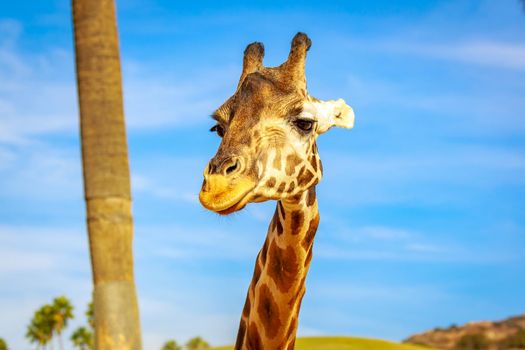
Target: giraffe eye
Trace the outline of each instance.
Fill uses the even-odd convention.
[[[209,130],[212,132],[216,132],[220,138],[224,136],[224,130],[222,126],[218,124],[216,124]]]
[[[310,132],[313,128],[314,122],[313,120],[305,119],[296,119],[294,123],[299,129],[305,132]]]

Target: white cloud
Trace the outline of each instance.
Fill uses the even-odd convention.
[[[380,137],[412,134],[412,139],[424,145],[426,140],[421,138],[425,135],[434,138],[467,137],[472,135],[489,137],[521,134],[525,133],[525,124],[519,111],[525,108],[524,100],[515,92],[524,87],[517,81],[513,83],[489,82],[491,75],[479,75],[471,79],[478,86],[467,91],[461,86],[464,82],[460,79],[444,87],[439,83],[434,86],[426,84],[424,79],[407,83],[403,81],[363,77],[358,74],[352,74],[347,77],[347,86],[344,95],[351,96],[350,103],[356,111],[356,126],[374,127],[381,132]]]
[[[214,70],[207,70],[199,72],[190,78],[164,71],[153,70],[150,74],[146,67],[134,62],[134,68],[124,72],[124,93],[126,112],[126,119],[130,128],[138,130],[185,126],[198,124],[209,120],[209,115],[227,98],[226,91],[233,88],[231,81],[233,67],[218,67]]]
[[[406,230],[395,228],[380,226],[367,226],[356,230],[352,230],[352,239],[354,239],[358,236],[380,240],[384,240],[388,241],[395,240],[405,239],[409,238],[412,234]]]
[[[26,327],[36,309],[59,295],[67,295],[72,301],[76,308],[76,318],[63,336],[68,349],[68,338],[71,330],[83,322],[83,313],[91,292],[91,281],[87,242],[87,237],[81,229],[75,227],[65,228],[29,226],[11,226],[1,225],[0,230],[0,284],[3,288],[0,292],[0,305],[3,310],[3,315],[9,316],[0,318],[0,327],[11,348],[22,349],[32,348],[24,337]]]
[[[17,50],[18,35],[9,34],[0,38],[0,79],[2,83],[0,87],[0,142],[11,144],[24,144],[30,142],[32,136],[60,131],[70,131],[75,130],[77,125],[76,98],[76,93],[72,84],[73,58],[68,52],[58,49],[49,49],[43,53],[22,54]]]
[[[451,297],[448,293],[435,286],[429,285],[416,285],[404,286],[391,283],[376,284],[348,282],[341,279],[335,288],[334,285],[325,285],[321,283],[317,283],[311,288],[310,292],[323,300],[328,300],[340,302],[357,301],[362,301],[367,300],[384,303],[403,303],[407,301],[420,299],[423,294],[425,297],[425,302],[431,300],[435,302],[442,301]]]
[[[0,187],[2,197],[20,200],[26,198],[34,200],[56,201],[61,200],[80,200],[82,196],[82,183],[80,149],[75,148],[51,146],[41,142],[32,142],[23,146],[21,145],[7,147],[4,153],[0,147],[0,175],[3,179]]]
[[[463,242],[464,236],[456,239],[430,227],[424,232],[401,227],[383,226],[352,226],[344,219],[329,215],[323,215],[322,224],[317,235],[315,254],[316,258],[337,261],[423,262],[461,263],[466,264],[502,263],[519,260],[517,252],[508,250],[503,254],[486,242],[479,242],[467,244]],[[478,240],[486,239],[484,231],[477,233]],[[501,231],[501,227],[489,228],[487,232],[496,232]]]
[[[434,254],[438,253],[441,254],[445,254],[449,253],[445,247],[441,247],[434,245],[426,243],[410,243],[406,245],[406,247],[407,251],[418,252]]]
[[[416,58],[426,58],[476,66],[490,68],[520,72],[525,71],[525,42],[521,34],[522,14],[517,1],[503,4],[488,0],[482,0],[474,6],[465,2],[442,2],[436,4],[426,11],[422,11],[408,21],[402,16],[394,16],[388,19],[381,18],[381,24],[373,37],[367,37],[363,39],[351,39],[347,36],[337,38],[346,44],[346,47],[362,50],[407,55]]]
[[[421,150],[411,148],[397,153],[353,152],[353,155],[343,154],[339,152],[322,152],[322,158],[325,169],[323,183],[320,188],[320,194],[332,200],[336,200],[342,203],[354,205],[396,203],[407,203],[461,205],[465,207],[470,199],[466,194],[467,190],[485,191],[494,188],[524,185],[524,179],[521,175],[525,169],[525,156],[517,150],[498,147],[459,145],[454,146],[444,144],[439,147]],[[459,193],[453,189],[461,185],[464,191]],[[339,191],[331,191],[336,187]]]
[[[486,181],[486,177],[473,178],[471,172],[475,169],[484,173],[498,173],[512,177],[525,169],[525,155],[516,150],[499,147],[471,146],[458,145],[458,146],[445,145],[439,150],[427,150],[423,151],[413,150],[391,154],[359,154],[351,155],[332,152],[324,154],[323,159],[330,163],[330,168],[329,172],[336,175],[345,174],[358,176],[362,178],[378,177],[388,181],[397,181],[408,180],[412,181],[429,180],[438,180],[464,183],[464,181]],[[521,178],[514,179],[521,183]]]
[[[134,192],[142,193],[162,199],[187,202],[193,204],[198,203],[198,196],[195,191],[200,187],[193,187],[195,190],[189,190],[190,186],[181,184],[173,178],[172,179],[170,184],[161,184],[145,176],[137,174],[132,174],[132,185]]]
[[[198,227],[190,223],[186,226],[171,225],[167,227],[143,226],[138,226],[136,230],[141,247],[140,251],[137,251],[137,257],[141,259],[146,259],[151,256],[173,260],[178,260],[182,259],[187,260],[213,259],[251,261],[256,255],[260,246],[262,246],[261,239],[265,237],[259,232],[239,234],[234,234],[225,226],[212,227],[206,226],[202,227]]]
[[[516,43],[492,41],[480,40],[470,40],[472,41],[441,43],[430,43],[424,42],[404,43],[386,44],[386,48],[403,53],[419,55],[437,59],[442,59],[471,64],[487,66],[498,68],[523,71],[525,70],[525,43],[520,42]]]
[[[525,44],[519,43],[508,43],[484,41],[472,41],[451,46],[447,45],[422,46],[420,53],[434,57],[462,61],[464,62],[510,69],[525,71]]]
[[[77,272],[82,270],[87,271],[81,262],[82,259],[72,259],[76,256],[86,259],[88,254],[87,247],[87,238],[82,227],[70,227],[66,228],[56,227],[16,226],[0,225],[0,257],[3,263],[0,269],[0,273],[20,273],[24,272],[31,273],[49,270],[51,274],[55,272]]]
[[[15,145],[23,145],[34,141],[37,136],[60,133],[71,135],[78,131],[78,114],[74,67],[74,56],[71,49],[55,48],[48,48],[36,53],[22,53],[17,46],[22,25],[15,21],[0,22],[0,69],[0,143]],[[199,71],[190,78],[168,72],[164,69],[152,69],[124,57],[124,99],[127,124],[131,130],[139,130],[192,125],[204,122],[212,111],[220,105],[222,98],[226,98],[226,89],[231,89],[233,85],[231,80],[233,67],[216,67],[212,70]]]
[[[54,268],[57,268],[59,264],[56,257],[46,253],[29,253],[24,251],[14,250],[7,250],[4,248],[0,250],[0,255],[2,259],[2,263],[0,266],[0,274],[5,273],[11,273],[34,272],[40,270],[46,272]]]

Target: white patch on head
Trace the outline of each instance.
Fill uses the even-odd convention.
[[[324,133],[332,127],[335,126],[346,128],[353,128],[355,116],[352,107],[348,106],[342,98],[337,100],[321,101],[306,101],[303,107],[303,111],[301,115],[302,118],[315,120],[317,123],[317,128],[316,130],[318,134]]]

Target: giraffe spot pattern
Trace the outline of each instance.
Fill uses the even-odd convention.
[[[299,271],[299,265],[296,253],[293,248],[289,246],[285,249],[281,249],[273,240],[269,247],[268,266],[268,273],[275,283],[280,292],[287,293],[297,280],[297,276]]]
[[[318,214],[310,221],[308,229],[302,242],[302,244],[305,250],[306,250],[310,249],[317,230],[320,218]]]
[[[297,175],[298,183],[298,184],[300,187],[302,182],[301,180],[305,171],[306,171],[306,166],[302,166]]]
[[[291,232],[294,236],[300,233],[300,230],[303,224],[304,219],[304,215],[302,211],[293,211],[291,215]]]
[[[310,161],[310,163],[315,172],[317,172],[317,157],[315,156],[313,156]]]
[[[279,201],[278,204],[279,209],[283,220],[287,219],[286,218],[285,210],[284,209],[283,205],[281,201]]]
[[[254,322],[251,322],[248,328],[247,335],[247,339],[245,340],[246,344],[246,349],[253,350],[261,350],[264,348],[263,347],[260,335],[256,325]]]
[[[266,187],[273,188],[275,186],[276,182],[276,178],[275,177],[271,177],[267,180],[266,185]]]
[[[282,182],[279,186],[277,192],[278,193],[280,194],[284,192],[286,187],[286,183],[284,182]]]
[[[294,174],[296,166],[301,163],[301,158],[300,158],[294,153],[290,154],[286,157],[286,165],[285,172],[286,170],[286,175],[290,176]]]
[[[298,179],[298,184],[300,187],[304,187],[308,185],[315,176],[315,174],[313,173],[305,167],[301,175]]]
[[[278,235],[281,235],[283,232],[283,227],[281,221],[279,217],[278,208],[276,208],[273,218],[272,217],[271,228],[272,232],[277,232]]]
[[[267,337],[271,339],[275,338],[281,328],[281,321],[279,315],[279,306],[275,301],[271,292],[269,288],[266,284],[262,284],[259,288],[259,302],[257,306],[257,311],[264,329]]]
[[[308,191],[307,196],[307,206],[310,207],[315,203],[316,196],[316,192],[315,187],[311,187]]]
[[[270,241],[267,237],[258,257],[250,292],[255,293],[255,280],[259,280],[262,267],[267,265],[269,277],[274,281],[279,291],[285,293],[294,285],[300,286],[296,293],[291,297],[288,303],[289,308],[299,310],[305,291],[304,285],[306,277],[304,275],[298,285],[296,278],[299,274],[298,259],[294,249],[290,247],[283,249],[279,247],[275,241]],[[257,307],[257,312],[261,320],[261,324],[265,329],[265,335],[270,339],[276,337],[283,325],[278,313],[279,307],[266,283],[258,286],[259,303]],[[246,323],[243,319],[240,326],[238,338],[245,341],[244,347],[238,349],[263,349],[263,343],[260,331],[253,322],[254,329],[246,331]],[[317,214],[309,223],[307,231],[301,243],[303,247],[308,251],[304,265],[308,269],[312,256],[312,247],[313,241],[320,218]],[[283,348],[293,349],[295,341],[294,333],[297,327],[290,324],[287,330],[287,335],[285,341],[279,349]],[[315,201],[315,188],[313,187],[307,191],[305,200],[308,206],[312,206]],[[283,218],[287,215],[281,202],[278,203],[273,220],[280,223],[279,210]],[[301,226],[305,224],[303,212],[295,211],[289,214],[291,221],[302,221]],[[248,296],[243,312],[243,317],[247,319],[250,313],[252,299]],[[300,220],[296,218],[299,214],[303,216]],[[294,316],[292,322],[297,322]],[[279,327],[275,326],[276,319]],[[276,223],[275,229],[278,231]],[[240,333],[245,333],[241,337]]]
[[[302,198],[302,194],[300,193],[298,193],[294,195],[289,197],[290,200],[296,202],[302,201],[301,200]]]

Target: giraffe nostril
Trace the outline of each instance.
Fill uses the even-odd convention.
[[[226,168],[225,173],[227,175],[229,175],[234,172],[239,168],[239,162],[238,160],[234,160],[236,161],[231,165]]]

